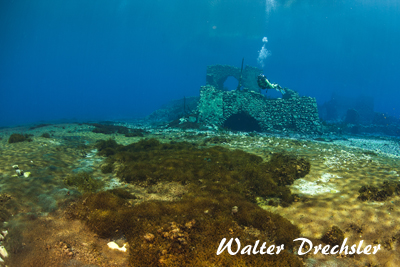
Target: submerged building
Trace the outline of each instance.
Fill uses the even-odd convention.
[[[240,90],[226,91],[222,88],[226,79],[231,76],[235,77],[239,83],[240,75],[240,69],[233,66],[219,65],[214,65],[207,68],[206,85],[201,87],[200,92],[200,100],[197,108],[198,122],[203,124],[227,128],[240,131],[291,131],[303,133],[317,133],[322,131],[322,127],[320,123],[316,99],[311,97],[300,97],[298,93],[290,89],[284,88],[285,93],[279,99],[269,99],[260,93],[260,89],[257,84],[257,76],[263,71],[257,68],[246,66],[243,71],[241,84],[244,88]]]

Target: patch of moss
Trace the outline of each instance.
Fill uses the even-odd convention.
[[[10,204],[10,200],[12,199],[11,195],[10,195],[6,193],[1,193],[0,196],[0,223],[4,223],[3,222],[8,220],[12,215],[11,211],[12,212],[14,208],[14,212],[15,211],[15,207],[12,207],[8,204]]]
[[[101,168],[102,173],[105,174],[112,173],[114,168],[112,163],[109,163],[102,165]]]
[[[349,223],[348,230],[351,230],[357,232],[355,233],[362,234],[363,232],[363,227],[353,223],[351,223],[350,225]]]
[[[119,145],[118,145],[116,141],[110,138],[111,139],[105,140],[98,140],[95,145],[99,152],[97,153],[102,156],[106,156],[107,157],[115,154],[117,149],[121,146]]]
[[[157,201],[146,202],[133,206],[128,205],[124,199],[109,191],[85,195],[68,209],[67,213],[71,218],[83,220],[90,229],[102,237],[115,239],[124,234],[130,244],[129,255],[130,266],[302,266],[301,262],[295,255],[288,253],[293,247],[293,240],[301,235],[299,229],[281,216],[264,210],[244,198],[239,194],[223,192],[216,193],[205,190],[198,196],[184,196],[182,200],[173,202]],[[254,245],[256,240],[269,244],[284,244],[286,249],[278,255],[239,255],[231,256],[225,250],[220,256],[215,255],[222,238],[239,238],[243,247],[250,244]],[[235,205],[238,211],[233,214],[232,210]]]
[[[199,195],[204,188],[210,191],[217,192],[225,191],[237,193],[254,202],[256,197],[276,197],[281,198],[282,202],[291,203],[294,199],[286,185],[292,184],[294,180],[306,175],[310,169],[310,164],[303,159],[298,159],[293,156],[275,153],[269,162],[263,162],[261,157],[239,150],[231,150],[217,146],[206,148],[198,148],[195,144],[184,142],[161,143],[155,139],[142,140],[127,146],[118,145],[114,140],[99,141],[96,145],[100,155],[108,156],[108,164],[117,164],[116,173],[118,177],[130,183],[151,185],[161,181],[175,181],[184,184],[190,184],[190,193]]]
[[[46,138],[50,138],[51,137],[49,133],[45,132],[47,133],[43,133],[41,136],[41,137]]]
[[[344,234],[342,230],[338,227],[337,226],[333,226],[327,233],[325,233],[321,239],[323,242],[332,246],[339,245],[339,246],[342,245],[344,238]]]
[[[24,134],[26,135],[14,133],[9,137],[8,142],[9,143],[14,143],[26,141],[30,142],[33,141],[31,137],[34,135],[30,134]]]
[[[67,177],[64,181],[64,183],[68,186],[73,186],[77,188],[79,192],[95,192],[99,190],[104,186],[104,182],[100,180],[93,178],[89,173],[85,172],[81,172]]]

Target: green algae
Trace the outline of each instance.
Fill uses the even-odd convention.
[[[130,244],[129,257],[131,266],[266,266],[302,266],[301,261],[294,255],[287,252],[294,247],[293,240],[300,235],[299,229],[281,216],[262,209],[238,194],[223,192],[217,193],[204,191],[200,196],[185,196],[179,201],[170,202],[160,201],[151,201],[142,203],[132,207],[122,198],[110,191],[93,194],[86,194],[66,211],[70,218],[83,220],[90,229],[102,237],[115,239],[125,236]],[[225,251],[220,256],[215,255],[222,238],[240,238],[243,245],[252,244],[257,240],[271,244],[285,244],[285,249],[280,255],[251,255],[241,255],[231,256]],[[233,214],[231,210],[235,205],[239,210]]]
[[[68,208],[67,214],[70,218],[83,220],[89,228],[101,237],[113,239],[126,238],[130,244],[129,255],[130,266],[302,266],[301,260],[289,252],[294,247],[293,240],[300,236],[299,229],[283,217],[260,208],[255,199],[266,197],[274,197],[289,206],[294,197],[286,186],[309,172],[310,164],[303,159],[299,159],[294,156],[280,153],[273,154],[270,161],[264,162],[261,157],[239,150],[232,150],[218,146],[205,148],[189,142],[178,142],[162,143],[155,139],[146,139],[126,146],[120,145],[113,139],[98,141],[95,146],[98,150],[98,154],[108,158],[101,168],[104,173],[113,172],[120,178],[126,182],[143,186],[149,186],[162,182],[178,182],[188,187],[188,192],[178,201],[148,201],[132,206],[128,200],[136,197],[121,189],[85,194]],[[278,255],[240,255],[232,256],[225,252],[217,256],[216,251],[222,238],[240,238],[243,245],[254,244],[257,239],[270,244],[285,245],[285,250]]]
[[[273,154],[269,162],[264,162],[261,157],[239,150],[231,150],[218,146],[206,148],[199,148],[196,144],[185,142],[162,143],[155,139],[142,140],[126,146],[118,145],[113,139],[99,141],[96,145],[99,154],[108,157],[106,164],[101,170],[105,173],[109,173],[112,168],[118,177],[129,183],[144,185],[151,185],[163,181],[172,181],[179,182],[190,187],[190,194],[200,194],[203,189],[215,192],[225,191],[239,194],[256,203],[256,197],[276,197],[289,204],[293,202],[293,197],[290,191],[286,186],[292,184],[294,180],[305,176],[310,171],[310,163],[303,159],[298,159],[294,156],[280,153]]]
[[[95,192],[99,190],[104,186],[104,182],[98,179],[93,178],[89,173],[85,172],[79,172],[79,173],[72,175],[71,175],[64,179],[64,183],[68,186],[72,186],[77,188],[79,192]]]

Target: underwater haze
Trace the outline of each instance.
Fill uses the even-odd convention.
[[[279,266],[301,267],[336,266],[400,266],[400,0],[68,0],[0,0],[0,266],[19,267],[130,267],[227,266],[236,267]]]
[[[333,93],[351,97],[368,96],[373,97],[375,111],[399,117],[400,81],[400,3],[394,0],[300,1],[256,0],[252,1],[234,0],[186,1],[182,0],[158,1],[119,0],[115,1],[94,0],[1,0],[0,8],[0,127],[62,119],[80,121],[130,119],[144,117],[171,100],[198,95],[200,86],[204,85],[207,65],[224,64],[240,67],[242,57],[245,65],[261,67],[269,80],[299,92],[300,95],[315,97],[319,105],[329,101]]]

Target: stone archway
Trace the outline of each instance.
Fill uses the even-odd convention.
[[[258,121],[254,118],[245,112],[241,111],[237,113],[232,115],[226,119],[223,125],[224,128],[227,128],[234,131],[253,132],[253,131],[260,132],[262,131]]]
[[[210,85],[201,86],[200,94],[200,98],[197,110],[198,118],[199,122],[207,125],[225,127],[235,130],[242,131],[257,131],[259,126],[262,132],[269,131],[273,132],[288,131],[293,131],[305,133],[314,133],[322,131],[318,113],[317,104],[315,98],[307,97],[301,97],[294,91],[289,89],[285,89],[285,93],[282,99],[269,100],[259,93],[245,89],[230,91],[222,91]]]

